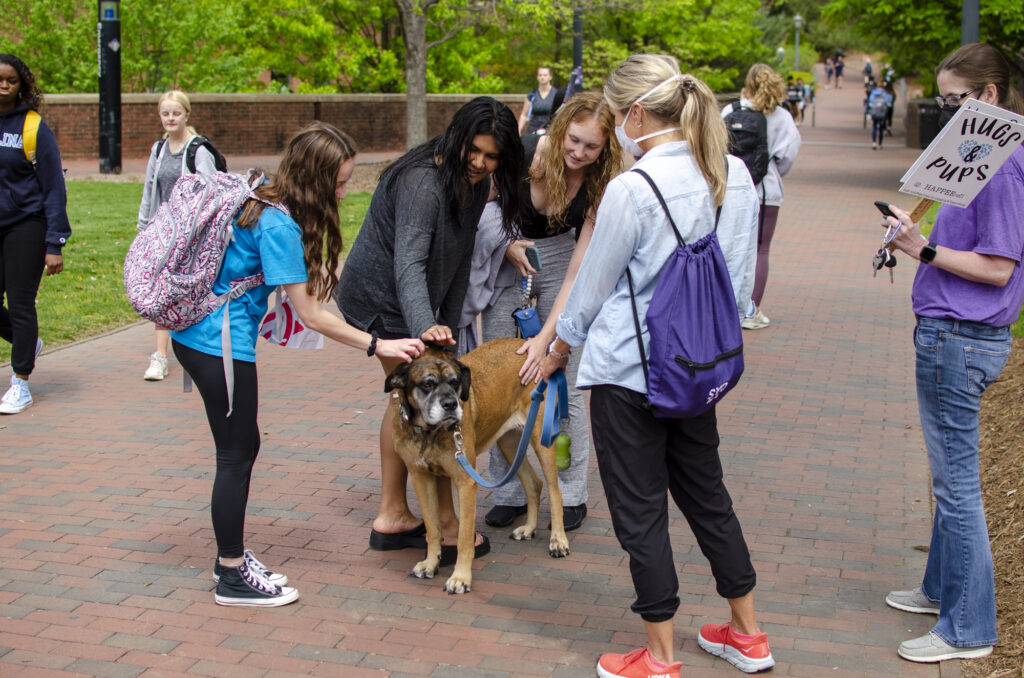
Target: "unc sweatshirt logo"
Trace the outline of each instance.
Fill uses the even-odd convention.
[[[0,140],[0,147],[12,148],[19,149],[23,149],[23,141],[22,134],[20,134],[5,132]]]

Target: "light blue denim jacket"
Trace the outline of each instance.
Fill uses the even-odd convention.
[[[585,343],[576,386],[583,389],[602,384],[619,385],[641,393],[647,392],[635,331],[626,272],[627,264],[632,275],[645,352],[649,355],[646,313],[662,270],[677,245],[673,230],[653,191],[643,177],[634,172],[626,172],[609,182],[597,213],[594,233],[557,326],[557,335],[573,347]],[[714,230],[715,210],[709,188],[685,142],[669,142],[651,149],[633,166],[648,173],[659,188],[685,243],[692,243]],[[718,237],[732,282],[739,316],[744,310],[753,288],[759,201],[748,171],[740,160],[730,155],[726,197],[718,225]]]

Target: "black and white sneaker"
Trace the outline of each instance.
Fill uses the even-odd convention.
[[[222,566],[215,594],[215,602],[220,605],[231,606],[248,606],[273,607],[286,605],[298,599],[300,595],[295,588],[275,586],[259,576],[244,562],[236,568]]]
[[[266,580],[270,584],[278,586],[285,586],[288,582],[288,577],[284,574],[272,572],[263,564],[257,559],[253,551],[249,549],[245,549],[243,553],[244,560],[251,570],[256,574]],[[220,576],[224,568],[221,564],[218,558],[216,558],[213,570],[213,580],[219,583]]]

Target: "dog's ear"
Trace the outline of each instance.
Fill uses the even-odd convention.
[[[384,388],[385,392],[390,392],[396,389],[404,390],[408,384],[408,375],[410,367],[410,363],[402,362],[387,376]]]
[[[469,397],[471,380],[471,372],[469,367],[460,362],[456,361],[456,363],[460,369],[460,392],[459,396],[462,401],[467,401]]]

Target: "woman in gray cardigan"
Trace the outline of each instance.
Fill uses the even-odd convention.
[[[187,96],[182,91],[172,90],[161,95],[158,104],[159,117],[165,133],[162,139],[154,143],[147,166],[143,195],[139,210],[137,228],[143,231],[154,217],[160,204],[168,200],[175,183],[182,175],[191,172],[186,163],[188,143],[199,134],[188,123],[191,107]],[[155,325],[156,337],[156,350],[150,357],[149,365],[144,374],[144,380],[157,381],[164,379],[168,372],[168,351],[170,347],[170,336],[168,330],[160,325]],[[212,174],[216,171],[214,158],[211,152],[202,145],[198,145],[195,154],[195,173]]]
[[[417,337],[442,346],[455,346],[462,304],[467,290],[476,226],[494,183],[505,232],[510,235],[519,216],[523,152],[515,117],[507,107],[491,97],[477,97],[458,110],[442,134],[405,154],[383,172],[360,232],[345,262],[334,298],[348,323],[381,338]],[[372,528],[369,546],[377,551],[426,546],[423,521],[413,516],[406,501],[407,471],[394,449],[390,428],[391,410],[390,400],[380,432],[382,489],[381,506]],[[443,546],[442,563],[454,562],[458,527],[449,480],[438,479],[442,530],[452,546]],[[399,361],[380,357],[385,374],[391,373]],[[483,555],[489,548],[485,538],[478,536],[477,555]]]

